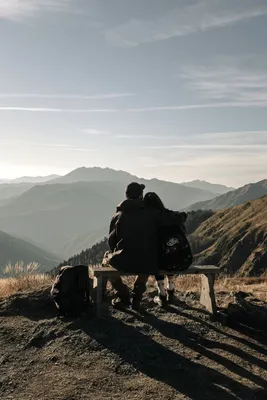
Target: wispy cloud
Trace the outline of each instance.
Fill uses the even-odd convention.
[[[21,19],[32,17],[40,12],[61,12],[68,11],[71,4],[74,0],[1,0],[0,5],[0,18],[8,19],[13,20],[23,20]]]
[[[167,144],[159,145],[154,144],[146,147],[147,149],[160,150],[164,148],[169,149],[184,149],[188,150],[192,149],[209,150],[218,150],[227,151],[231,150],[238,151],[255,151],[265,149],[267,148],[267,133],[266,129],[261,131],[241,131],[233,132],[235,131],[220,132],[198,133],[189,135],[185,135],[176,138],[176,142]]]
[[[132,93],[113,93],[99,94],[91,95],[69,94],[48,94],[28,93],[0,93],[0,98],[6,98],[4,99],[13,98],[35,98],[46,99],[79,100],[102,100],[109,99],[118,98],[131,97],[136,95]]]
[[[184,111],[198,109],[228,108],[236,107],[237,108],[267,108],[267,101],[241,102],[232,102],[220,102],[197,104],[180,105],[168,106],[156,106],[140,108],[109,109],[91,109],[59,108],[37,107],[28,107],[6,106],[0,106],[0,111],[7,112],[26,112],[49,113],[105,113],[138,113],[163,111]]]
[[[95,135],[99,136],[104,135],[110,135],[110,133],[111,132],[102,130],[94,129],[84,129],[84,131],[83,132],[88,135]]]
[[[114,109],[74,109],[58,108],[38,107],[22,107],[4,106],[0,106],[0,111],[21,112],[28,112],[49,113],[110,113],[118,111]]]
[[[129,135],[123,134],[113,136],[117,139],[123,139],[127,140],[138,139],[153,139],[160,140],[171,139],[175,139],[175,136],[158,135],[146,134],[133,134]]]
[[[67,149],[68,151],[83,152],[95,152],[99,151],[99,149],[93,148],[75,148],[72,147]]]
[[[190,66],[184,67],[180,77],[186,80],[187,84],[191,89],[196,91],[203,97],[207,99],[222,100],[228,99],[237,103],[243,104],[244,102],[250,104],[263,102],[267,102],[267,73],[263,70],[261,66],[256,68],[252,66],[244,65],[234,65],[238,63],[242,64],[242,60],[230,59],[224,66],[219,63],[207,66]]]
[[[197,32],[211,29],[224,27],[236,23],[267,14],[267,4],[257,0],[202,0],[193,5],[175,8],[159,18],[152,20],[141,20],[134,19],[105,32],[105,37],[111,44],[116,46],[133,47],[141,44],[170,39],[174,37],[183,36]]]
[[[149,146],[143,148],[152,149],[208,149],[212,150],[219,149],[250,149],[248,150],[255,149],[261,149],[266,148],[267,150],[267,144],[240,144],[236,145],[230,144],[189,144],[187,145],[171,145]]]
[[[267,101],[260,101],[256,102],[253,102],[244,104],[244,102],[217,102],[211,103],[195,104],[167,106],[146,107],[142,108],[135,108],[125,109],[121,111],[132,112],[144,112],[165,111],[179,111],[197,109],[204,109],[221,108],[225,108],[238,107],[236,108],[245,107],[255,107],[260,108],[260,107],[264,108],[267,107]]]

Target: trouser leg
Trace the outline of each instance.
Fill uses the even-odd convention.
[[[117,294],[120,299],[124,301],[129,301],[130,297],[129,291],[127,286],[123,283],[121,277],[119,276],[115,276],[117,277],[113,277],[109,278],[113,288],[117,291]]]
[[[164,275],[157,275],[155,276],[157,284],[158,294],[162,296],[166,296],[166,291],[164,285]]]
[[[167,280],[168,283],[167,284],[168,291],[172,291],[170,292],[174,291],[174,276],[172,275],[168,275]]]
[[[150,275],[141,274],[137,276],[134,286],[133,295],[136,298],[141,299],[143,295],[146,290],[146,284],[148,280],[149,276]]]

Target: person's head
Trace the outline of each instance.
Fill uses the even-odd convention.
[[[138,182],[132,182],[127,186],[125,194],[127,199],[143,199],[143,192],[145,188],[145,185],[137,183]]]
[[[158,195],[156,193],[152,192],[147,192],[144,198],[144,203],[146,207],[155,208],[160,210],[164,210],[165,208],[165,207],[162,201]]]

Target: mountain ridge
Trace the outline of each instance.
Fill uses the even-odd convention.
[[[225,185],[217,184],[205,181],[206,180],[202,180],[196,179],[198,180],[195,180],[187,182],[182,182],[181,184],[185,186],[197,188],[205,190],[211,191],[217,194],[224,194],[230,191],[235,190],[235,188],[226,186]]]
[[[216,197],[210,200],[195,203],[185,208],[186,211],[201,209],[205,209],[205,210],[209,209],[218,210],[235,206],[243,203],[244,202],[256,199],[266,195],[267,193],[267,179],[265,179],[255,183],[250,183],[244,186],[224,194]]]

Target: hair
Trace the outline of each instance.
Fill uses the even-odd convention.
[[[159,209],[160,210],[166,210],[166,209],[162,201],[158,195],[154,192],[147,192],[144,198],[144,203],[146,207]]]

